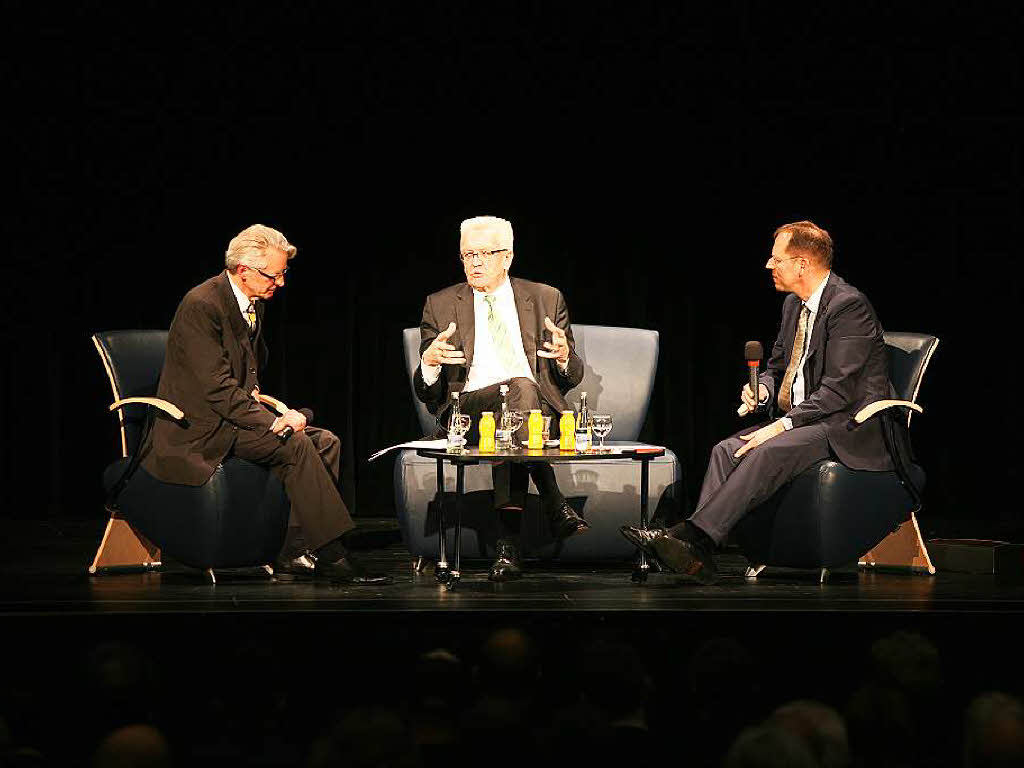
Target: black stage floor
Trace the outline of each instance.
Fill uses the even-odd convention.
[[[405,706],[426,686],[416,669],[423,652],[444,647],[473,669],[485,639],[496,629],[515,626],[535,642],[544,672],[537,695],[549,709],[564,704],[586,674],[581,653],[594,640],[612,639],[636,649],[654,680],[654,729],[673,734],[680,721],[699,722],[684,693],[701,678],[703,666],[729,668],[733,653],[743,658],[743,678],[723,679],[725,702],[738,701],[759,716],[794,698],[815,698],[840,708],[871,674],[879,641],[897,636],[895,666],[914,679],[934,648],[941,665],[943,700],[953,723],[971,697],[986,689],[1024,693],[1024,654],[1019,653],[1024,582],[945,572],[933,576],[843,570],[822,586],[812,571],[768,571],[755,581],[743,579],[744,558],[728,551],[721,559],[722,582],[705,588],[676,575],[654,574],[645,586],[630,582],[630,564],[574,566],[529,561],[526,578],[500,586],[486,581],[488,562],[465,561],[463,581],[450,593],[428,573],[416,574],[393,521],[361,519],[360,554],[369,565],[390,572],[396,583],[382,588],[357,588],[318,583],[275,583],[258,571],[219,572],[217,585],[205,584],[199,572],[167,563],[161,572],[88,576],[86,568],[103,531],[103,521],[5,521],[0,524],[0,640],[0,703],[14,700],[23,729],[44,728],[50,716],[77,734],[64,750],[72,757],[90,752],[80,745],[102,730],[95,710],[94,669],[113,652],[140,655],[154,670],[153,701],[184,754],[194,756],[207,737],[196,725],[195,698],[262,723],[254,705],[270,690],[295,702],[313,701],[313,713],[288,726],[291,742],[307,745],[332,711],[359,705]],[[255,733],[235,739],[241,765],[298,764],[263,760],[263,737]],[[203,717],[218,724],[227,716],[203,712]],[[229,764],[211,759],[193,764]]]
[[[159,572],[88,575],[86,569],[103,529],[103,521],[4,521],[0,616],[18,616],[175,613],[284,613],[417,614],[579,612],[605,614],[662,614],[667,612],[803,614],[833,613],[911,615],[990,615],[1012,620],[1024,610],[1024,581],[957,573],[939,573],[933,576],[845,569],[833,572],[829,583],[819,585],[817,572],[770,568],[754,581],[744,578],[745,558],[728,550],[720,557],[720,583],[703,587],[683,576],[653,573],[645,586],[630,582],[630,564],[565,564],[529,560],[522,581],[496,585],[485,579],[489,562],[464,559],[462,581],[453,592],[437,584],[432,572],[416,573],[392,520],[362,519],[359,555],[370,567],[393,575],[394,584],[378,588],[354,587],[308,582],[275,582],[257,569],[219,571],[217,585],[206,584],[198,571],[166,561]]]

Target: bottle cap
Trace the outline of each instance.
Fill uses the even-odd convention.
[[[486,416],[487,415],[492,415],[493,417],[493,412],[491,411],[484,411],[483,410],[482,415]]]
[[[563,410],[562,413],[564,415],[574,415],[574,411],[570,410]]]
[[[540,409],[531,409],[530,412],[531,414],[535,413],[539,413],[541,412]]]

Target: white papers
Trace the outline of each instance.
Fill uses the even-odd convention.
[[[394,445],[376,452],[369,457],[368,461],[372,461],[392,450],[403,448],[412,449],[443,449],[447,447],[447,442],[446,438],[442,438],[431,440],[416,440]]]

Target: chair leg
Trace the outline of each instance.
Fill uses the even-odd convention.
[[[860,558],[858,564],[863,567],[903,568],[915,572],[933,575],[936,571],[923,540],[915,515],[911,514],[910,518]]]
[[[115,511],[108,520],[103,536],[87,572],[94,575],[107,568],[140,568],[151,570],[160,565],[161,551],[137,531]]]
[[[209,584],[214,585],[216,584],[216,578],[214,572],[212,568],[207,568],[204,572],[204,576],[205,576]]]
[[[745,578],[752,580],[756,579],[761,572],[767,567],[763,564],[759,564],[755,565],[748,566],[745,572]]]
[[[434,562],[430,559],[423,556],[417,556],[412,565],[415,573],[423,573],[429,571],[434,566]]]
[[[828,581],[830,574],[830,569],[822,567],[820,571],[820,578],[819,583],[824,585]]]
[[[265,564],[261,566],[268,576],[273,577],[274,573],[273,567],[269,564]]]

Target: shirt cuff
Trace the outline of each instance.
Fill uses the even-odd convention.
[[[788,417],[781,417],[781,421],[786,431],[793,429],[793,425],[792,420]]]
[[[766,396],[758,401],[758,405],[761,406],[766,405],[769,399],[770,395],[766,394]]]
[[[438,365],[430,366],[421,363],[421,373],[424,383],[427,387],[432,386],[438,379],[440,375],[442,366]]]

